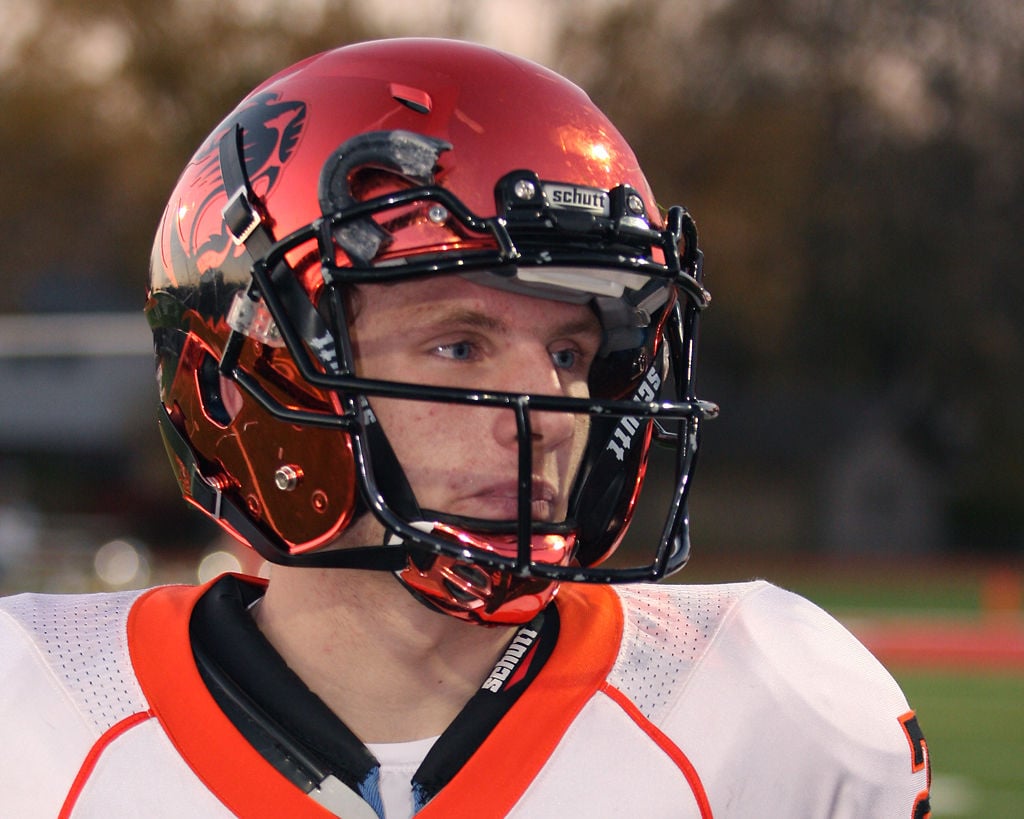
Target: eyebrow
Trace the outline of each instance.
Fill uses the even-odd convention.
[[[471,309],[455,307],[430,315],[430,324],[472,328],[506,333],[508,326],[501,317]],[[601,335],[602,329],[598,316],[588,313],[555,326],[553,336],[590,334]]]
[[[507,331],[507,325],[504,320],[496,316],[467,308],[443,308],[439,311],[429,311],[429,324],[446,325],[454,325],[494,331]]]

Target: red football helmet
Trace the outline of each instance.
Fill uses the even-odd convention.
[[[657,579],[683,566],[689,550],[686,499],[696,455],[699,423],[717,410],[694,396],[694,357],[698,314],[707,303],[693,221],[681,207],[661,214],[629,145],[582,91],[557,74],[517,57],[463,42],[409,39],[362,43],[315,56],[279,73],[250,93],[200,147],[176,185],[155,239],[146,312],[154,334],[162,407],[161,428],[183,495],[270,561],[293,565],[375,568],[393,571],[419,598],[454,616],[485,623],[525,622],[551,599],[560,580],[607,582]],[[351,285],[447,275],[530,295],[590,305],[601,321],[604,341],[589,376],[589,398],[461,390],[360,377],[353,359],[345,297]],[[506,521],[470,519],[421,508],[371,408],[375,396],[499,407],[515,416],[520,436],[517,518]],[[588,441],[564,521],[542,523],[531,519],[531,416],[538,411],[586,414]],[[655,436],[676,443],[676,490],[651,561],[628,569],[602,566],[626,532],[643,482],[649,445]],[[327,549],[363,514],[375,515],[387,532],[382,543]]]

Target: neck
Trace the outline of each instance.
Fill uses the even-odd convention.
[[[257,625],[290,667],[364,742],[399,742],[439,735],[447,727],[490,672],[514,631],[514,627],[493,628],[467,623],[431,610],[412,597],[389,572],[274,567],[265,597],[255,612]]]

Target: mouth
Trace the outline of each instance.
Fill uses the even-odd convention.
[[[470,516],[487,520],[514,520],[518,518],[519,502],[519,488],[517,482],[511,481],[492,484],[477,490],[457,504]],[[559,499],[559,494],[551,483],[536,477],[532,482],[530,504],[532,521],[550,523],[565,516],[564,503]]]

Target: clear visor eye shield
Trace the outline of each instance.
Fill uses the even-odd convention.
[[[625,185],[606,192],[543,181],[529,171],[515,171],[496,183],[497,216],[480,218],[428,173],[444,143],[417,135],[402,136],[420,142],[422,167],[400,168],[410,186],[359,201],[330,191],[339,171],[329,161],[321,180],[321,218],[276,241],[260,217],[260,205],[246,179],[238,129],[221,141],[221,167],[227,189],[236,191],[222,212],[230,233],[251,259],[252,282],[237,293],[227,321],[232,329],[219,364],[220,371],[277,418],[296,424],[337,429],[350,435],[362,502],[391,531],[390,544],[295,554],[249,524],[236,527],[267,560],[297,565],[401,569],[410,550],[456,557],[515,575],[557,580],[620,582],[659,578],[683,566],[689,553],[686,500],[697,454],[700,422],[718,414],[716,405],[696,398],[694,369],[699,315],[710,299],[701,282],[701,259],[694,222],[681,207],[670,208],[665,229],[650,228],[641,197]],[[351,285],[399,281],[446,274],[459,275],[475,283],[531,296],[592,305],[604,333],[586,398],[445,388],[359,377],[347,329],[345,290]],[[427,523],[379,431],[368,419],[367,404],[374,396],[498,408],[513,414],[518,432],[518,496],[516,520],[499,522],[426,514],[442,526]],[[531,415],[535,412],[582,414],[590,419],[589,439],[564,522],[543,523],[532,520],[533,440]],[[617,546],[632,514],[646,467],[647,446],[654,439],[676,448],[672,499],[653,560],[640,567],[614,568],[597,565]],[[283,406],[237,363],[247,338],[287,348],[303,380],[336,396],[339,411],[325,412]],[[464,239],[459,249],[377,258],[384,227],[419,213],[430,222],[439,210]],[[538,535],[573,531],[577,552],[566,566],[535,561],[532,545]],[[323,281],[314,303],[287,260],[290,251],[315,242]],[[496,552],[439,532],[453,527],[472,532],[502,532],[515,546]],[[551,191],[568,188],[593,194],[601,207],[556,206]]]

